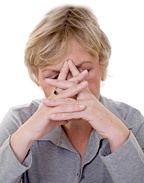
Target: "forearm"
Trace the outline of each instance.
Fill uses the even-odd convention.
[[[112,153],[119,149],[127,140],[128,139],[130,134],[129,130],[122,121],[110,112],[109,112],[110,114],[110,118],[106,120],[110,123],[107,134],[106,135],[110,145],[110,149]]]
[[[25,127],[21,126],[20,129],[17,130],[11,137],[10,141],[10,145],[15,155],[20,163],[22,163],[24,160],[30,148],[33,143],[33,140],[32,142],[26,133],[23,128]]]
[[[88,113],[89,111],[91,112],[86,115],[91,117],[90,122],[93,127],[101,137],[108,140],[110,147],[111,152],[114,152],[124,144],[128,138],[130,133],[129,130],[123,122],[114,114],[98,101],[96,100],[97,101],[93,102],[92,103],[97,110],[93,111],[95,112],[89,110]]]

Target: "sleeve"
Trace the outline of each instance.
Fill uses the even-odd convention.
[[[130,135],[126,142],[116,151],[114,153],[110,153],[109,147],[109,144],[108,144],[100,150],[100,157],[103,162],[107,168],[114,182],[115,183],[124,183],[133,182],[144,183],[144,119],[142,115],[138,114],[138,115],[133,116],[135,123],[132,124],[132,128],[130,132]]]
[[[32,160],[32,156],[31,153],[29,153],[22,165],[17,159],[11,148],[9,141],[10,141],[11,134],[12,134],[21,126],[23,122],[22,120],[13,109],[12,109],[8,111],[8,112],[1,123],[0,124],[0,182],[5,182],[9,183],[11,182],[16,183],[20,183],[22,175],[26,170],[30,168]]]
[[[9,142],[9,138],[8,138],[1,147],[0,150],[0,182],[5,182],[9,183],[11,182],[16,183],[20,183],[21,178],[23,173],[30,168],[32,160],[32,157],[30,152],[23,163],[23,164],[20,163],[15,156],[10,146]]]

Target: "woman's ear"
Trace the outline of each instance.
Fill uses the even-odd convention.
[[[38,87],[42,87],[40,85],[40,82],[38,80],[36,83]]]
[[[101,69],[101,81],[105,81],[106,80],[106,76],[107,70],[105,69]]]
[[[35,77],[35,82],[39,88],[40,86],[41,88],[40,83],[38,77]]]

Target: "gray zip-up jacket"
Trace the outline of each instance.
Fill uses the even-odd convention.
[[[107,140],[100,137],[95,130],[92,131],[84,157],[82,162],[79,155],[70,142],[63,130],[60,126],[56,128],[51,132],[33,144],[23,164],[20,164],[13,152],[9,144],[9,138],[19,127],[31,117],[38,108],[41,102],[36,100],[29,104],[11,108],[6,115],[0,125],[0,183],[18,183],[22,182],[27,183],[144,183],[144,155],[143,151],[144,147],[144,118],[139,111],[124,103],[114,101],[101,96],[100,101],[101,103],[119,118],[120,118],[130,131],[130,136],[123,146],[113,153],[110,152],[109,144]]]

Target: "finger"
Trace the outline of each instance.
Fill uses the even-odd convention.
[[[69,98],[77,96],[81,91],[82,93],[82,90],[85,90],[87,88],[88,84],[88,82],[86,81],[81,82],[80,84],[76,84],[69,88],[65,90],[61,91],[61,92],[58,96],[57,94],[57,99],[60,98]]]
[[[72,81],[65,80],[61,81],[63,80],[58,80],[47,78],[46,81],[49,85],[54,86],[57,88],[62,89],[66,89],[70,87],[71,87],[76,84],[76,83]]]
[[[52,109],[50,113],[50,115],[56,113],[71,113],[80,111],[84,110],[86,106],[85,105],[71,104],[64,104],[57,106]]]
[[[81,119],[83,116],[83,109],[82,112],[80,111],[63,113],[54,113],[49,115],[49,119],[56,121],[65,120],[63,121],[67,120],[65,121],[75,119]]]
[[[70,70],[72,74],[72,76],[75,76],[79,74],[80,73],[76,66],[74,64],[71,60],[68,60],[69,71]]]
[[[56,121],[58,122],[54,121],[55,122],[57,123],[57,126],[64,125],[68,123],[68,121],[66,120],[64,121]]]
[[[83,91],[81,90],[85,90],[88,86],[88,82],[86,81],[84,81],[78,84],[74,83],[72,87],[66,89],[61,91],[58,95],[56,95],[52,94],[56,97],[53,98],[57,99],[72,98],[70,97],[74,98],[81,92]],[[49,99],[52,97],[48,98]]]
[[[88,77],[88,72],[89,71],[85,70],[83,71],[76,76],[73,77],[68,80],[71,81],[72,81],[76,83],[80,83],[81,82],[85,79],[86,79],[87,75]]]
[[[43,100],[43,104],[47,106],[48,107],[53,107],[63,104],[76,104],[77,102],[75,99],[71,98],[67,98],[65,99],[52,99],[48,100],[50,99],[45,99]]]
[[[64,63],[60,71],[58,78],[58,80],[66,80],[69,70],[68,63],[67,61],[65,62]],[[55,94],[56,93],[60,93],[62,89],[58,88],[54,88],[53,93]]]
[[[79,83],[83,81],[87,76],[88,74],[87,70],[82,71],[84,72],[78,74],[77,76],[72,78],[68,80],[59,80],[47,78],[46,81],[46,82],[52,86],[54,86],[60,89],[66,89],[70,87],[71,87],[77,83]]]
[[[61,69],[60,73],[58,77],[58,80],[66,80],[69,70],[68,63],[67,61],[65,62],[64,63]]]

